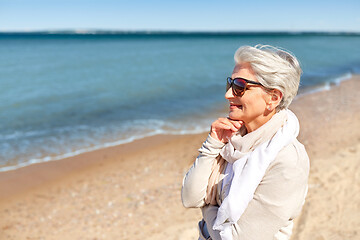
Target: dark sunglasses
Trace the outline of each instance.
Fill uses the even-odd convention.
[[[226,91],[228,91],[231,87],[234,95],[235,96],[242,96],[244,93],[248,88],[248,84],[250,84],[259,85],[264,87],[261,83],[249,80],[242,78],[235,78],[233,79],[230,77],[227,78]]]

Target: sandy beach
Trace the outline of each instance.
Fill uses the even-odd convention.
[[[197,150],[205,139],[208,133],[174,136],[162,135],[143,139],[131,143],[86,153],[67,159],[37,164],[11,171],[0,173],[0,240],[45,239],[117,239],[184,240],[197,239],[197,222],[201,219],[200,209],[186,209],[182,206],[180,196],[182,178],[198,154]],[[360,148],[360,103],[357,92],[360,88],[360,76],[354,76],[351,80],[347,80],[329,90],[300,96],[290,106],[299,118],[301,129],[299,139],[306,147],[311,161],[308,196],[302,212],[295,222],[292,240],[359,239],[360,235]]]

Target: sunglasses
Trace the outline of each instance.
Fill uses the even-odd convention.
[[[264,87],[261,83],[249,80],[242,78],[235,78],[233,79],[230,77],[227,78],[226,91],[228,91],[231,87],[234,96],[242,96],[244,93],[248,88],[248,84],[251,83],[249,84],[259,85]]]

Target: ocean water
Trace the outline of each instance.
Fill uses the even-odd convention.
[[[207,131],[212,121],[223,113],[226,102],[224,98],[226,77],[231,74],[233,66],[233,54],[238,47],[244,45],[269,44],[287,49],[294,53],[300,61],[304,72],[301,81],[301,94],[316,90],[324,90],[354,74],[360,73],[360,35],[330,34],[291,34],[287,33],[271,34],[186,34],[164,33],[160,34],[0,34],[0,171],[5,171],[33,163],[59,159],[92,150],[124,143],[155,134],[183,134]]]

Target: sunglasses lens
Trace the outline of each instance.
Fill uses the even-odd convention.
[[[229,77],[227,78],[226,91],[227,91],[232,87],[233,94],[236,96],[242,96],[246,88],[247,84],[245,80],[239,78],[235,79],[234,80]]]
[[[228,77],[227,79],[226,90],[227,92],[229,90],[232,84],[232,82],[231,78]]]
[[[244,92],[246,88],[246,82],[244,80],[240,79],[235,79],[232,87],[233,87],[234,94],[237,96],[241,96]]]

